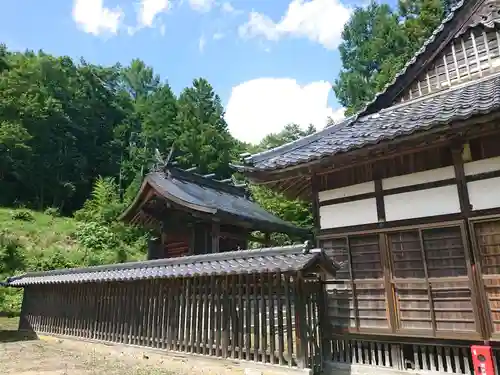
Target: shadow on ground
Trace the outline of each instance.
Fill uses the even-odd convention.
[[[38,338],[35,332],[26,331],[22,331],[14,330],[16,331],[8,330],[0,330],[0,343],[4,343],[22,341],[34,340],[38,339]]]
[[[0,343],[4,343],[22,341],[35,340],[38,338],[35,332],[28,330],[19,331],[18,328],[19,318],[7,316],[2,316],[0,313]]]

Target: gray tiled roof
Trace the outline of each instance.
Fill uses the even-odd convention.
[[[500,76],[495,75],[438,93],[384,109],[377,113],[357,118],[350,118],[341,123],[322,130],[312,135],[278,148],[248,157],[245,162],[249,169],[270,170],[287,167],[304,163],[325,157],[353,150],[444,125],[478,115],[490,113],[500,109]]]
[[[35,284],[52,284],[106,281],[121,281],[156,278],[163,278],[186,277],[216,275],[243,274],[274,272],[295,272],[304,270],[318,263],[331,273],[335,272],[337,266],[319,249],[309,249],[306,244],[280,247],[238,251],[148,261],[117,264],[83,268],[61,269],[43,272],[34,272],[10,278],[3,285],[18,287]]]
[[[292,233],[304,235],[309,234],[308,230],[297,227],[272,214],[256,203],[249,197],[243,189],[188,172],[173,168],[165,172],[152,172],[146,178],[145,183],[150,183],[156,191],[167,199],[172,200],[179,204],[201,212],[217,215],[224,214],[239,218],[250,223],[253,230],[272,230],[285,233]]]

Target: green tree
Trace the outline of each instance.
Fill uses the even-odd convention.
[[[304,130],[301,129],[299,125],[291,123],[285,126],[280,132],[276,133],[271,133],[267,135],[263,138],[259,144],[259,148],[264,150],[274,148],[299,139],[305,136],[312,134],[316,132],[316,128],[311,124]]]
[[[18,53],[8,57],[9,68],[0,74],[0,121],[3,135],[9,129],[11,141],[13,130],[22,138],[23,148],[31,150],[22,159],[17,159],[15,167],[10,162],[9,181],[10,189],[14,188],[20,200],[26,204],[41,207],[51,206],[65,208],[67,212],[81,206],[91,190],[91,183],[99,175],[116,174],[120,164],[114,139],[114,129],[124,118],[124,112],[116,102],[112,82],[118,78],[116,69],[94,66],[83,63],[79,67],[68,57],[54,57],[41,52],[37,54],[28,51],[23,54]],[[3,154],[1,158],[4,164],[7,154]],[[21,143],[17,142],[16,150]]]
[[[298,226],[306,228],[311,228],[313,224],[311,209],[311,204],[298,199],[294,200],[290,200],[281,194],[273,191],[263,186],[259,186],[250,184],[250,189],[253,198],[257,203],[270,212],[281,218]],[[316,130],[314,126],[310,124],[304,131],[298,124],[288,124],[279,132],[269,134],[263,138],[258,145],[247,145],[247,151],[253,153],[258,152],[277,147],[314,133]],[[275,235],[273,239],[277,244],[287,244],[292,241],[284,235]]]
[[[224,178],[231,175],[229,164],[233,156],[233,149],[237,144],[228,131],[228,126],[224,118],[224,110],[219,97],[214,91],[212,87],[204,78],[194,79],[192,87],[183,90],[178,99],[178,110],[176,119],[175,138],[175,146],[179,153],[176,159],[182,167],[198,166],[198,173],[216,173],[218,177]]]
[[[335,82],[334,91],[339,101],[346,109],[346,116],[357,112],[391,81],[396,74],[421,46],[424,40],[429,37],[444,15],[443,0],[400,0],[398,9],[394,10],[388,4],[379,4],[373,0],[368,6],[356,8],[349,21],[345,26],[342,35],[343,40],[339,48],[342,64],[341,72]]]

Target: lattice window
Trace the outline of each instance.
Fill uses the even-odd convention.
[[[387,234],[392,267],[392,282],[396,298],[396,312],[400,330],[429,330],[435,333],[441,331],[476,331],[475,318],[475,312],[472,303],[472,297],[470,281],[467,275],[467,256],[462,237],[461,227],[456,226],[443,228],[419,229]]]
[[[421,248],[420,236],[418,231],[410,231],[404,232],[392,233],[388,235],[390,249],[392,253],[393,272],[394,278],[425,278],[425,270],[423,256]]]
[[[378,235],[371,235],[367,236],[349,237],[349,243],[352,265],[352,274],[353,280],[375,279],[379,279],[383,277],[383,270],[381,260],[379,245],[379,239]]]
[[[439,228],[429,229],[422,231],[424,250],[426,254],[426,259],[428,268],[429,278],[467,276],[466,256],[460,227],[448,227],[444,228]]]
[[[350,270],[348,252],[347,237],[344,237],[339,238],[329,239],[322,242],[321,247],[324,249],[325,253],[342,267],[337,271],[336,275],[336,279],[343,280],[350,280]]]
[[[387,330],[389,326],[387,311],[386,294],[383,275],[383,267],[379,244],[379,234],[358,236],[349,236],[323,241],[322,246],[333,259],[342,264],[342,268],[338,271],[336,280],[331,282],[327,288],[329,296],[329,316],[334,327],[356,331],[379,329]]]

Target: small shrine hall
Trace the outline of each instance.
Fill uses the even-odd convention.
[[[232,179],[216,180],[214,175],[203,175],[196,173],[192,169],[184,170],[174,166],[168,165],[146,175],[137,196],[120,218],[124,222],[151,230],[154,235],[149,242],[148,251],[148,259],[156,259],[231,251],[248,248],[248,241],[262,242],[264,246],[272,246],[271,233],[281,233],[289,235],[291,239],[303,241],[311,237],[311,233],[305,229],[297,227],[275,216],[253,201],[246,185],[233,183]],[[263,233],[263,238],[251,235],[257,231]]]

